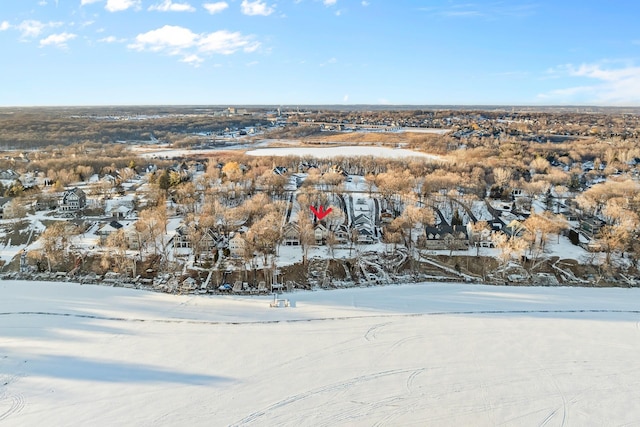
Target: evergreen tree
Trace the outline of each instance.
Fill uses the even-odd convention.
[[[158,185],[160,189],[164,190],[168,190],[170,187],[170,176],[169,171],[165,169],[162,173],[158,179]]]

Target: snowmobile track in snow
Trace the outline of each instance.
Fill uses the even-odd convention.
[[[3,400],[10,400],[10,407],[4,413],[0,413],[0,421],[1,421],[16,413],[20,412],[25,406],[25,401],[23,396],[19,394],[14,395],[9,395],[4,396],[4,399],[0,399],[0,403]]]
[[[352,378],[336,383],[290,396],[273,404],[268,407],[251,414],[232,425],[237,426],[248,424],[253,422],[273,411],[297,402],[314,396],[320,394],[344,389],[383,377],[406,374],[409,373],[410,377],[416,373],[425,370],[421,368],[419,369],[401,369],[379,372]]]

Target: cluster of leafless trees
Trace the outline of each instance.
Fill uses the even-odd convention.
[[[209,109],[185,107],[116,107],[86,108],[0,108],[0,147],[13,150],[26,150],[58,145],[67,145],[98,142],[106,144],[111,144],[121,141],[131,141],[150,140],[151,136],[167,142],[178,142],[191,133],[213,132],[230,128],[238,128],[255,125],[258,120],[252,115],[228,117],[214,115],[220,108]]]

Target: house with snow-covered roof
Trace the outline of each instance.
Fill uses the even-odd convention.
[[[283,244],[289,246],[296,246],[300,245],[300,230],[297,224],[291,222],[284,225],[283,230]]]
[[[335,239],[341,244],[345,244],[349,242],[350,240],[350,233],[346,225],[344,224],[339,224],[333,231]]]
[[[77,187],[72,189],[65,191],[62,196],[59,203],[60,210],[65,211],[77,211],[85,208],[87,200],[85,192]]]
[[[100,227],[96,234],[103,236],[108,236],[118,231],[123,228],[123,224],[119,223],[119,222],[114,220]]]
[[[426,249],[437,250],[449,249],[460,250],[468,249],[469,242],[467,230],[466,226],[460,225],[450,226],[441,224],[434,227],[430,226],[425,227],[425,238],[424,245]]]

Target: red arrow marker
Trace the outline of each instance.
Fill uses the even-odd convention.
[[[321,205],[317,210],[314,206],[310,206],[311,211],[312,211],[318,220],[321,220],[327,216],[332,210],[331,206],[329,208],[325,210],[325,208]]]

